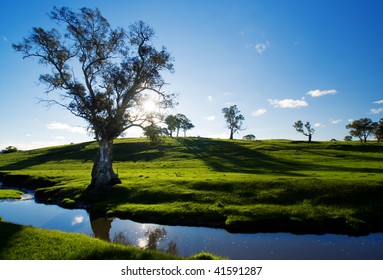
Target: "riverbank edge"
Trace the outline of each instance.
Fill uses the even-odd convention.
[[[18,174],[12,174],[5,172],[0,172],[0,179],[3,183],[3,187],[12,188],[20,188],[35,191],[35,200],[39,203],[54,204],[64,208],[73,209],[84,209],[90,212],[96,212],[111,218],[129,219],[136,222],[147,223],[156,223],[165,225],[182,226],[196,226],[216,228],[221,228],[233,233],[267,233],[284,232],[296,234],[339,234],[353,236],[362,236],[377,232],[383,232],[383,221],[361,220],[350,222],[346,219],[342,217],[331,217],[294,219],[287,215],[278,215],[270,217],[260,217],[256,220],[251,220],[241,217],[237,217],[233,218],[217,213],[194,215],[186,215],[180,216],[175,213],[171,213],[167,215],[162,215],[153,211],[148,212],[142,211],[126,211],[115,210],[111,211],[100,207],[96,199],[88,199],[93,196],[103,197],[103,193],[92,193],[85,191],[79,200],[72,197],[68,197],[68,192],[63,196],[57,193],[52,197],[49,193],[50,188],[57,184],[49,178],[44,178]]]
[[[5,260],[68,260],[72,259],[79,260],[122,260],[126,259],[135,260],[224,260],[224,258],[205,252],[198,253],[187,258],[180,257],[165,252],[153,250],[148,250],[137,248],[131,245],[107,242],[103,240],[94,238],[83,234],[63,232],[55,230],[50,230],[20,225],[3,221],[0,219],[0,259]]]

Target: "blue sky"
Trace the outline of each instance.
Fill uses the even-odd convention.
[[[43,95],[44,87],[37,84],[39,75],[50,71],[31,59],[25,60],[11,48],[12,43],[18,43],[36,26],[47,28],[55,27],[46,14],[55,6],[66,6],[76,9],[83,7],[98,7],[114,28],[120,26],[126,28],[135,21],[142,20],[154,28],[156,33],[155,44],[166,46],[175,59],[175,74],[164,74],[168,91],[179,93],[179,105],[169,113],[182,113],[189,117],[196,127],[187,134],[193,136],[229,138],[229,131],[226,127],[221,108],[236,104],[245,118],[244,129],[234,138],[241,138],[247,134],[253,134],[259,139],[290,139],[303,140],[307,138],[296,132],[292,126],[296,120],[309,121],[316,130],[312,140],[343,139],[349,132],[344,128],[351,120],[368,117],[376,121],[383,117],[383,1],[377,0],[317,0],[305,1],[295,0],[189,0],[67,1],[12,0],[0,2],[0,107],[0,149],[13,145],[23,149],[85,141],[93,139],[85,132],[86,123],[63,109],[55,106],[48,108],[36,102]],[[126,137],[134,137],[142,135],[138,129],[126,131]]]

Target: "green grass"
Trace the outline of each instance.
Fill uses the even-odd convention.
[[[383,211],[383,146],[379,143],[316,142],[312,143],[284,140],[249,141],[239,140],[220,140],[200,138],[167,139],[158,149],[150,149],[146,139],[117,139],[114,148],[114,167],[123,183],[105,193],[90,193],[85,190],[90,181],[90,173],[98,146],[93,142],[0,155],[0,172],[8,173],[3,179],[8,185],[24,183],[33,188],[45,187],[37,190],[36,195],[47,202],[60,204],[69,208],[76,207],[77,203],[87,203],[95,210],[104,212],[109,215],[149,222],[158,222],[167,224],[200,225],[223,227],[235,232],[278,231],[325,233],[329,232],[355,234],[383,230],[381,218]]]
[[[14,190],[0,189],[0,199],[20,199],[22,194],[24,194],[24,192],[19,190]]]
[[[0,259],[7,260],[95,260],[99,259],[104,260],[135,260],[182,259],[179,257],[158,251],[139,249],[132,246],[111,243],[87,236],[82,234],[72,233],[67,233],[58,231],[39,229],[28,226],[23,226],[0,221]],[[191,257],[191,259],[219,259],[219,257],[205,253],[201,253]]]

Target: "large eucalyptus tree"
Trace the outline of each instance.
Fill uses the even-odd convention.
[[[119,28],[113,29],[98,9],[82,8],[77,12],[65,7],[60,8],[54,7],[49,14],[50,18],[57,23],[58,29],[47,30],[40,27],[34,28],[28,37],[24,38],[21,43],[12,45],[14,49],[22,54],[24,58],[36,58],[39,63],[49,67],[49,73],[41,75],[39,79],[46,87],[47,97],[43,101],[60,105],[67,109],[73,114],[86,120],[99,145],[99,151],[92,170],[91,186],[97,189],[107,188],[121,182],[112,167],[112,153],[113,141],[127,129],[133,126],[144,126],[152,116],[137,109],[142,105],[143,100],[149,95],[155,96],[158,107],[171,107],[174,103],[175,94],[166,94],[163,88],[165,83],[161,75],[162,71],[173,71],[172,57],[164,47],[158,50],[153,45],[152,41],[154,34],[153,29],[141,21],[133,24],[126,30]]]

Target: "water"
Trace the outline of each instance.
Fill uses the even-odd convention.
[[[176,253],[182,256],[189,256],[204,251],[234,259],[332,259],[383,259],[383,233],[359,237],[353,237],[329,234],[323,235],[297,235],[286,233],[245,234],[233,234],[221,229],[216,229],[200,227],[171,226],[143,223],[137,223],[129,220],[109,219],[95,215],[84,210],[70,210],[61,208],[55,205],[38,204],[33,199],[0,201],[0,216],[6,221],[24,225],[30,225],[41,228],[81,233],[112,241],[122,241],[143,248],[155,248]]]

